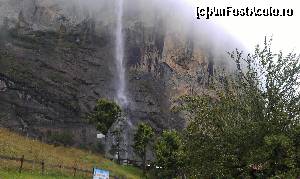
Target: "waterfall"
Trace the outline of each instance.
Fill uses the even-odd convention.
[[[124,61],[124,45],[123,24],[123,10],[124,0],[116,0],[117,4],[116,5],[116,13],[117,17],[116,21],[115,48],[115,52],[116,74],[116,89],[117,87],[115,98],[116,101],[121,107],[124,110],[128,109],[128,101],[126,83],[126,69]],[[128,125],[131,124],[129,119],[125,116],[123,116],[125,120],[123,120],[123,125],[122,122],[116,125],[122,126],[123,130],[122,134],[123,140],[123,149],[125,149],[124,155],[120,154],[124,158],[128,158],[129,144],[129,136]]]
[[[116,0],[117,2],[117,9],[116,7],[117,15],[116,34],[116,53],[115,51],[116,61],[117,76],[116,85],[117,89],[116,100],[119,105],[125,108],[128,104],[128,99],[126,93],[126,88],[125,75],[126,69],[125,71],[124,56],[124,46],[123,27],[123,6],[124,0]]]

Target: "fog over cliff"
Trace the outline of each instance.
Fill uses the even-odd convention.
[[[196,7],[192,6],[183,0],[166,0],[162,1],[158,0],[154,0],[150,1],[146,0],[125,0],[124,9],[125,10],[124,19],[125,26],[131,26],[134,22],[134,20],[143,22],[143,26],[154,26],[158,20],[161,21],[161,25],[168,29],[168,31],[172,31],[190,36],[195,42],[197,44],[209,53],[214,54],[215,60],[224,60],[225,56],[224,55],[227,51],[231,51],[236,48],[243,49],[240,43],[221,28],[209,20],[196,20]],[[58,29],[61,22],[67,18],[69,23],[79,23],[88,18],[94,19],[96,22],[104,24],[112,24],[116,23],[116,6],[117,0],[39,0],[0,0],[0,20],[3,22],[4,17],[9,17],[9,19],[14,20],[18,18],[20,10],[22,11],[25,18],[31,21],[37,29],[49,28]],[[41,13],[41,9],[43,9],[47,7],[47,12]]]

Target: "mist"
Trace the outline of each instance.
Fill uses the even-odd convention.
[[[151,27],[157,25],[157,21],[161,21],[165,29],[165,32],[180,34],[188,39],[192,39],[195,47],[201,49],[206,53],[213,56],[215,62],[231,64],[226,53],[231,51],[237,48],[243,51],[244,47],[240,43],[220,27],[209,20],[200,20],[196,19],[196,9],[184,0],[166,0],[162,1],[158,0],[124,0],[124,28],[130,27],[132,22],[137,21],[142,22],[145,27]],[[28,22],[34,23],[36,30],[48,28],[55,30],[59,29],[59,25],[56,20],[62,16],[68,19],[67,25],[71,26],[79,23],[86,19],[93,19],[98,24],[114,27],[116,22],[116,0],[106,1],[108,0],[0,0],[0,24],[3,24],[4,17],[8,17],[12,20],[16,20],[18,18],[20,10],[24,15]],[[35,12],[38,16],[38,20],[34,19]],[[39,14],[39,9],[44,9]]]

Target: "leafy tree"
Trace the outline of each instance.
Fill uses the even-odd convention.
[[[105,99],[99,99],[96,104],[96,105],[93,110],[88,116],[89,121],[96,124],[96,128],[105,135],[109,132],[108,131],[114,122],[118,120],[121,115],[121,109],[115,102],[109,101]]]
[[[297,140],[300,118],[300,97],[299,92],[300,78],[300,57],[295,54],[291,53],[284,57],[281,51],[277,54],[272,53],[269,42],[265,41],[264,47],[261,49],[257,47],[254,54],[250,55],[246,58],[242,58],[242,53],[237,51],[230,54],[236,64],[237,68],[234,74],[224,76],[227,80],[226,88],[220,88],[221,84],[212,86],[212,90],[206,95],[198,96],[189,96],[181,97],[183,105],[179,108],[189,113],[190,121],[185,133],[185,142],[184,151],[186,152],[187,160],[186,166],[188,172],[191,177],[201,178],[222,177],[234,178],[239,177],[281,177],[285,178],[296,177],[299,170],[299,140]]]
[[[134,143],[133,147],[136,153],[142,158],[143,164],[143,171],[145,175],[146,164],[146,161],[147,147],[153,139],[154,135],[154,133],[153,129],[150,125],[143,123],[142,123],[138,125],[138,128],[134,136]]]
[[[159,178],[165,178],[163,179],[172,178],[170,179],[175,178],[178,176],[182,175],[183,166],[184,162],[183,149],[183,142],[180,135],[177,131],[173,130],[166,130],[164,131],[163,131],[162,135],[157,141],[155,145],[156,165],[160,167],[162,167],[158,169]]]
[[[267,175],[273,175],[282,174],[291,170],[296,167],[295,166],[295,150],[293,144],[293,142],[288,136],[280,134],[278,135],[274,135],[266,136],[265,139],[265,146],[264,144],[266,155],[265,153],[266,157],[264,160],[266,161],[265,173],[267,173]]]

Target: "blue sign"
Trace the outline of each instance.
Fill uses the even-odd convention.
[[[92,170],[94,171],[93,174],[93,179],[109,179],[109,171],[104,170],[95,168]]]

